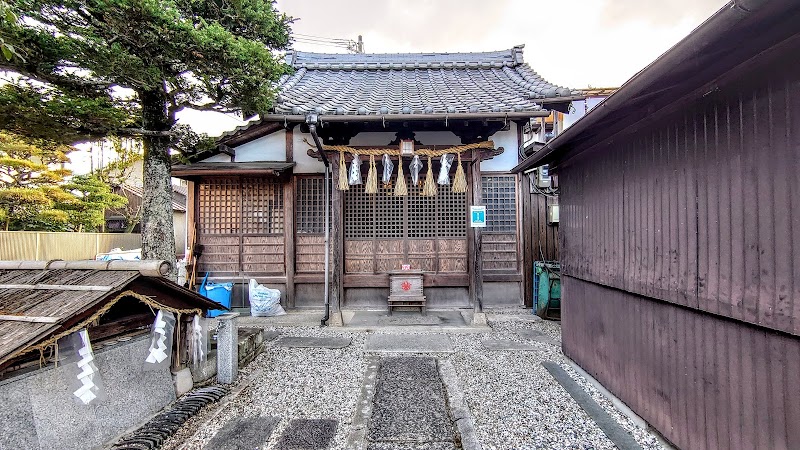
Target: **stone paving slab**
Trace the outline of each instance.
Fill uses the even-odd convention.
[[[522,330],[517,332],[517,334],[520,338],[537,342],[545,343],[557,346],[561,345],[560,341],[554,339],[550,336],[540,331],[536,330]]]
[[[289,424],[281,436],[276,448],[279,450],[306,450],[327,449],[335,435],[338,421],[330,419],[294,419]]]
[[[454,353],[453,343],[448,336],[443,334],[426,334],[422,335],[408,334],[370,334],[367,338],[364,349],[365,352],[408,353]]]
[[[269,439],[280,419],[276,417],[252,417],[248,418],[235,418],[230,421],[218,431],[214,437],[204,446],[204,449],[213,450],[227,450],[250,449],[261,448]]]
[[[337,349],[345,348],[350,345],[352,340],[349,338],[323,337],[284,336],[275,341],[274,345],[279,347],[296,348],[314,348]]]
[[[468,325],[460,311],[428,311],[426,316],[418,312],[400,311],[395,310],[391,316],[386,312],[378,311],[357,311],[353,315],[347,322],[347,326],[352,327],[372,327],[395,326],[405,327],[416,326],[432,326],[465,327]]]
[[[486,350],[495,351],[537,351],[541,349],[531,344],[517,342],[517,341],[493,339],[482,340],[482,345]]]
[[[264,342],[268,342],[273,340],[278,337],[281,333],[277,331],[264,330],[262,334],[263,336]]]

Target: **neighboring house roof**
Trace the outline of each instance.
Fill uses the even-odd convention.
[[[119,188],[123,191],[122,195],[129,199],[129,202],[135,203],[136,205],[140,204],[144,194],[143,192],[143,188],[139,186],[132,186],[124,185]],[[184,195],[184,203],[176,202],[173,195],[172,205],[173,211],[183,212],[187,211],[185,200],[186,195],[179,190],[176,191],[176,185],[172,185],[173,189],[173,192]],[[132,195],[135,198],[131,198]]]
[[[82,320],[98,311],[104,305],[128,289],[148,296],[157,304],[181,310],[198,309],[224,309],[222,306],[195,292],[178,285],[163,276],[169,273],[169,263],[160,261],[0,261],[0,312],[5,318],[0,317],[0,367],[20,353],[74,326]]]
[[[521,45],[508,50],[477,53],[322,54],[292,51],[287,56],[287,62],[296,70],[294,74],[282,76],[279,84],[280,93],[273,108],[276,114],[311,114],[361,115],[502,112],[539,111],[544,103],[582,95],[580,91],[550,84],[523,62]]]
[[[616,92],[620,88],[616,87],[600,87],[596,88],[591,87],[580,90],[582,94],[586,97],[607,97],[611,95]]]
[[[760,53],[798,33],[796,15],[800,15],[800,3],[790,0],[756,2],[745,8],[738,0],[729,2],[682,40],[626,82],[613,94],[531,156],[516,166],[512,171],[518,173],[543,164],[557,164],[586,150],[618,133],[635,129],[634,125],[654,119],[656,112],[673,105],[679,100],[694,95],[708,95],[718,87],[707,85]]]

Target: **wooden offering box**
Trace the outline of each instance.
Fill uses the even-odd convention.
[[[423,315],[426,315],[426,298],[423,294],[423,272],[418,270],[390,271],[390,294],[388,300],[388,311],[391,316],[393,307],[406,306],[420,307]]]

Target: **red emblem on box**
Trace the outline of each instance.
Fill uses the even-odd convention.
[[[401,288],[405,291],[409,291],[411,288],[411,283],[408,281],[403,281],[401,284]]]

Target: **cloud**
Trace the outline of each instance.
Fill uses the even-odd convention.
[[[613,0],[605,1],[600,20],[604,26],[614,26],[628,22],[640,21],[657,26],[671,26],[680,21],[707,17],[712,12],[722,7],[727,2],[723,0]]]

